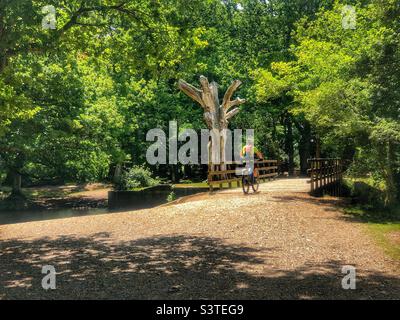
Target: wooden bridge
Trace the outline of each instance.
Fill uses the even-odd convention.
[[[221,189],[228,187],[229,189],[233,187],[233,185],[240,187],[242,176],[238,174],[238,170],[243,169],[243,165],[238,163],[230,163],[223,165],[226,167],[226,171],[221,169],[222,165],[214,165],[212,170],[209,171],[208,176],[208,183],[212,192],[215,187]],[[279,168],[277,160],[257,160],[254,165],[254,169],[258,171],[258,178],[261,182],[265,182],[267,180],[275,179],[278,175],[278,170]]]
[[[309,174],[311,178],[309,182],[311,187],[310,194],[316,196],[320,196],[326,194],[337,196],[341,195],[342,191],[342,180],[344,171],[344,167],[343,160],[339,159],[329,159],[320,158],[316,159],[309,159]]]
[[[343,161],[340,159],[333,159],[317,158],[313,159],[309,159],[309,168],[308,172],[309,178],[285,179],[274,180],[282,174],[279,169],[279,160],[259,160],[255,161],[255,168],[258,172],[258,178],[260,182],[271,181],[267,186],[260,185],[260,191],[276,190],[299,192],[308,192],[314,196],[320,196],[327,194],[334,196],[339,196],[342,192],[341,188],[344,169]],[[226,193],[231,189],[235,187],[240,187],[242,176],[237,174],[237,171],[244,166],[237,163],[229,163],[224,166],[224,170],[221,169],[222,165],[216,166],[208,172],[208,183],[211,191],[218,188]],[[242,192],[238,188],[235,192]]]

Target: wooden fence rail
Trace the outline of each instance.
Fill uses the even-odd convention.
[[[213,165],[214,169],[208,172],[208,184],[211,192],[216,185],[221,189],[227,184],[227,188],[232,188],[232,184],[236,184],[238,188],[240,187],[242,176],[237,174],[237,169],[244,168],[243,164],[237,163],[229,163],[225,165],[226,170],[221,170],[222,165]],[[274,179],[278,174],[278,160],[256,160],[254,166],[258,173],[258,178],[260,181],[264,181],[267,179]]]
[[[311,194],[315,196],[320,196],[326,194],[334,196],[341,196],[341,190],[343,174],[343,160],[339,159],[319,159],[309,159],[309,170],[311,189]]]

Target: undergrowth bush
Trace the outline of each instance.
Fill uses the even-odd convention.
[[[347,189],[348,195],[352,198],[352,202],[361,206],[367,209],[380,209],[384,208],[384,192],[382,184],[375,180],[370,178],[366,178],[362,179],[345,179],[345,189]]]
[[[158,178],[153,178],[150,170],[142,166],[134,166],[128,171],[122,173],[120,178],[115,185],[115,189],[121,191],[127,191],[132,190],[137,188],[150,187],[158,184],[159,182]]]

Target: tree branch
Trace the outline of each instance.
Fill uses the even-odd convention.
[[[235,80],[228,89],[225,94],[223,99],[223,103],[222,104],[225,109],[225,110],[229,109],[230,101],[234,92],[237,90],[242,83],[240,80]]]
[[[247,101],[244,99],[238,98],[232,101],[229,101],[228,106],[224,109],[227,111],[232,107],[240,105],[245,103]]]
[[[202,91],[191,85],[185,81],[181,79],[180,81],[179,79],[178,85],[179,89],[191,98],[196,101],[204,108],[206,108],[206,107],[202,99]]]
[[[13,47],[11,44],[5,51],[5,60],[10,57],[23,52],[43,52],[53,43],[58,39],[67,31],[75,25],[79,26],[94,27],[106,26],[106,24],[86,23],[78,21],[79,17],[86,13],[97,11],[102,12],[113,10],[129,15],[149,29],[151,28],[146,21],[139,17],[145,15],[149,17],[151,16],[149,14],[138,9],[133,9],[123,8],[130,2],[124,1],[118,4],[107,6],[103,5],[88,7],[84,7],[85,1],[82,1],[78,10],[73,13],[68,21],[59,29],[52,32],[51,37],[45,43],[35,42],[27,43],[18,47]],[[1,31],[1,36],[4,37],[4,30]]]
[[[236,108],[227,113],[225,118],[226,120],[226,121],[233,117],[237,114],[239,113],[240,109]]]
[[[126,2],[121,3],[117,5],[111,6],[101,6],[87,7],[83,7],[83,1],[82,4],[80,8],[72,15],[70,19],[62,28],[57,31],[57,36],[59,37],[60,36],[69,29],[77,23],[77,19],[84,13],[86,13],[96,11],[103,11],[116,10],[121,9],[125,4],[126,6]]]

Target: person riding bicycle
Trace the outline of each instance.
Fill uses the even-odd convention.
[[[242,149],[241,154],[240,154],[242,159],[246,162],[246,167],[247,173],[250,177],[252,181],[253,180],[254,174],[254,160],[257,159],[262,159],[263,157],[262,153],[259,151],[257,147],[255,147],[253,142],[248,142]]]

